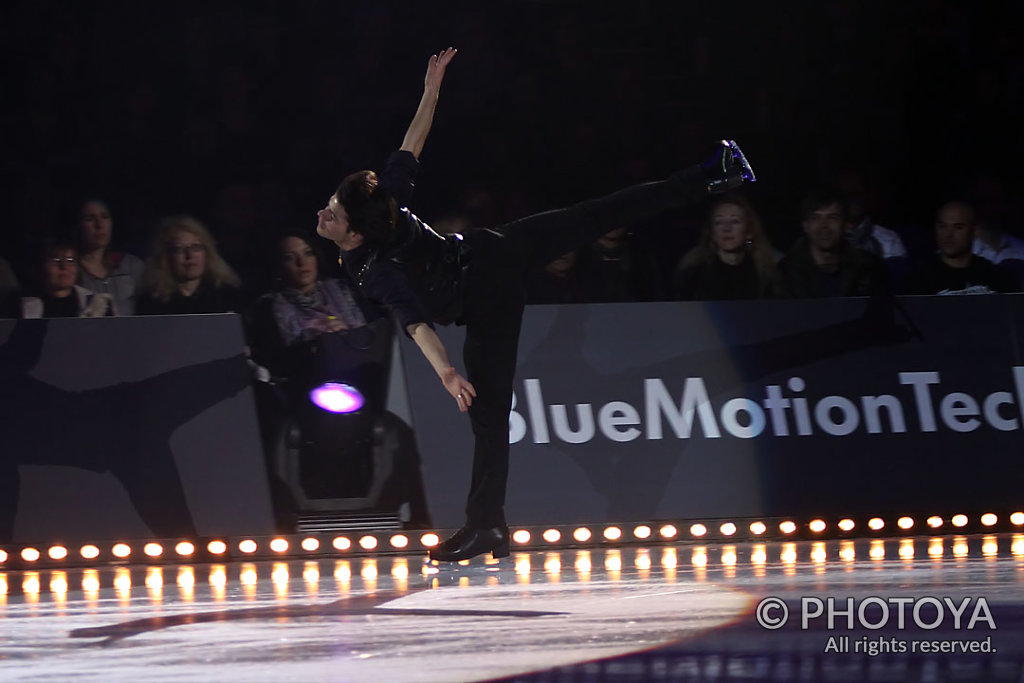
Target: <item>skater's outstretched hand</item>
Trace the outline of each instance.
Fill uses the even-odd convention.
[[[432,124],[440,87],[446,68],[456,53],[457,49],[449,47],[438,55],[433,55],[429,58],[427,70],[424,81],[424,88],[418,108],[404,138],[400,149],[412,153],[418,160]]]
[[[446,389],[457,401],[460,412],[466,412],[477,394],[472,384],[458,373],[453,366],[442,374],[442,381]]]
[[[447,66],[457,53],[457,48],[449,47],[437,55],[433,55],[429,58],[427,70],[424,82],[425,91],[426,90],[436,93],[440,88],[445,72]]]

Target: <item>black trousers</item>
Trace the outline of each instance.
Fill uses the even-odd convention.
[[[470,488],[466,509],[468,527],[487,528],[505,525],[504,507],[509,464],[509,418],[525,294],[525,275],[535,268],[540,269],[553,260],[588,243],[615,228],[651,219],[664,211],[698,202],[707,197],[706,185],[701,168],[693,166],[662,181],[633,186],[601,198],[581,202],[570,207],[530,216],[490,230],[473,230],[465,237],[470,250],[470,264],[466,274],[464,314],[466,333],[463,356],[468,379],[478,392],[469,410],[475,440]]]

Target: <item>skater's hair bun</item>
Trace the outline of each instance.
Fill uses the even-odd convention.
[[[363,235],[365,242],[373,246],[384,246],[390,241],[397,216],[397,205],[388,192],[379,187],[377,175],[372,171],[366,170],[351,174],[342,181],[335,195],[338,202],[344,207],[349,219],[349,229],[354,232]]]

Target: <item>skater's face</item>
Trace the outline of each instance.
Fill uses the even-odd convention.
[[[832,251],[838,248],[841,242],[845,225],[842,208],[837,202],[814,210],[803,219],[803,228],[813,246],[824,251]]]
[[[938,214],[935,226],[935,232],[937,244],[942,255],[948,258],[954,258],[966,255],[971,252],[975,231],[975,219],[972,209],[965,204],[953,203],[942,207]]]
[[[322,236],[335,242],[341,250],[348,251],[354,249],[363,243],[363,238],[361,234],[350,231],[348,215],[343,206],[338,202],[336,197],[332,196],[326,206],[318,212],[317,233]]]
[[[318,274],[318,267],[315,253],[309,244],[299,237],[291,236],[283,239],[280,245],[283,273],[288,285],[302,292],[307,292],[314,287]]]
[[[179,230],[173,236],[169,245],[171,273],[178,282],[187,282],[201,279],[205,271],[206,259],[206,248],[199,236],[184,230]]]
[[[733,253],[743,251],[746,245],[747,240],[753,237],[743,208],[733,204],[723,204],[714,209],[711,217],[712,225],[712,238],[717,249],[721,252]]]
[[[112,222],[109,210],[102,202],[94,201],[89,201],[82,206],[80,216],[80,223],[82,243],[82,248],[87,251],[98,249],[105,249],[110,243],[112,231]]]

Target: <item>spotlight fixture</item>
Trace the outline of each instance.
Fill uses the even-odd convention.
[[[365,402],[363,395],[356,389],[350,385],[338,382],[327,382],[313,389],[310,393],[310,400],[323,410],[334,413],[353,413],[361,409]]]

